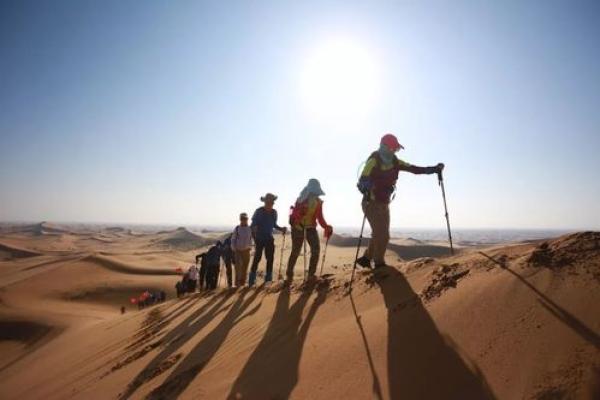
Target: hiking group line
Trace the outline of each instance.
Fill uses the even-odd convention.
[[[260,198],[263,205],[254,211],[250,224],[248,214],[244,212],[239,215],[239,223],[225,240],[219,241],[205,252],[196,256],[196,263],[190,266],[176,286],[178,296],[188,292],[195,292],[197,287],[201,290],[213,290],[220,284],[221,259],[225,267],[225,273],[228,287],[255,286],[257,279],[258,267],[264,254],[266,265],[264,281],[267,286],[273,282],[273,269],[275,250],[274,229],[283,235],[279,269],[277,278],[287,285],[292,283],[297,259],[302,251],[304,267],[303,281],[314,282],[320,257],[320,241],[317,224],[324,230],[325,246],[320,271],[322,276],[329,242],[334,228],[326,222],[323,212],[323,201],[320,197],[325,195],[318,180],[312,177],[300,193],[289,213],[289,228],[278,225],[278,213],[274,207],[277,196],[269,192]],[[399,159],[395,153],[404,148],[393,134],[388,133],[381,138],[379,148],[371,153],[364,165],[357,184],[358,189],[362,195],[363,218],[349,286],[351,290],[357,265],[363,268],[385,268],[385,252],[390,239],[390,216],[389,205],[394,196],[399,172],[403,171],[415,174],[437,174],[442,193],[451,254],[453,247],[442,172],[444,168],[444,163],[426,167],[415,166]],[[284,258],[285,238],[289,229],[292,243],[284,277],[282,273]],[[371,228],[371,238],[365,251],[359,255],[367,220]],[[254,244],[255,250],[254,256],[250,264],[250,252]],[[310,258],[307,257],[307,243],[310,250]]]

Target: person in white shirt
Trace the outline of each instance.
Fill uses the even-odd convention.
[[[234,228],[231,238],[231,247],[235,254],[235,276],[236,286],[239,287],[246,285],[246,277],[248,272],[248,268],[250,260],[250,252],[252,245],[252,232],[251,228],[248,224],[248,215],[245,213],[240,213],[240,224]]]

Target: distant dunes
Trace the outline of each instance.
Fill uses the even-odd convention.
[[[168,247],[177,250],[186,251],[200,248],[209,245],[214,244],[215,240],[194,234],[183,227],[180,227],[171,231],[162,231],[158,233],[153,245],[157,245],[161,247]]]
[[[444,256],[449,254],[449,248],[445,246],[431,245],[412,238],[408,238],[405,244],[389,243],[387,249],[396,253],[401,258],[406,261],[408,261],[423,257],[435,257]],[[339,235],[333,234],[330,240],[331,245],[342,247],[353,247],[358,245],[358,237]],[[361,250],[368,246],[370,238],[363,238],[361,244]]]
[[[0,260],[8,260],[18,258],[23,258],[32,257],[40,255],[39,253],[24,249],[2,243],[0,241]]]

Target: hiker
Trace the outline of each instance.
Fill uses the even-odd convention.
[[[220,266],[220,260],[221,256],[220,252],[221,242],[219,241],[206,252],[196,256],[196,260],[202,258],[200,272],[200,289],[212,290],[216,288]]]
[[[184,295],[186,291],[185,284],[183,281],[183,279],[179,281],[178,280],[175,286],[177,297],[179,298]]]
[[[198,270],[197,266],[194,264],[189,267],[187,274],[188,279],[187,281],[187,285],[186,289],[188,293],[193,293],[197,290],[196,289],[198,278]]]
[[[293,280],[295,264],[304,244],[305,238],[309,245],[311,253],[308,272],[308,280],[314,280],[320,253],[320,244],[316,226],[318,221],[319,225],[324,229],[324,235],[327,239],[333,234],[333,228],[324,220],[322,208],[323,202],[319,197],[325,194],[321,188],[320,182],[316,179],[310,179],[308,183],[301,192],[297,199],[290,217],[292,244],[292,249],[289,257],[286,275],[288,284]]]
[[[273,229],[276,229],[284,234],[287,232],[287,228],[281,227],[277,224],[277,212],[273,207],[277,198],[274,194],[268,193],[260,199],[265,205],[255,210],[252,219],[251,225],[253,237],[255,244],[255,253],[249,276],[249,287],[255,284],[258,265],[261,260],[263,251],[267,262],[265,278],[265,283],[269,285],[272,281],[274,256],[275,248],[273,234]]]
[[[365,268],[370,268],[373,260],[376,268],[386,266],[384,256],[390,236],[389,232],[390,222],[389,204],[395,189],[396,182],[400,171],[405,171],[415,174],[428,174],[441,173],[445,165],[440,163],[435,166],[425,167],[414,166],[397,158],[395,153],[404,148],[393,134],[387,134],[382,137],[379,149],[371,154],[366,162],[357,186],[359,190],[363,195],[362,208],[372,230],[372,236],[368,247],[361,258],[356,259],[357,264]]]
[[[221,257],[225,265],[227,282],[229,288],[231,288],[233,284],[232,279],[232,264],[235,264],[234,253],[231,247],[231,243],[232,235],[229,235],[221,244],[219,249],[221,254]]]
[[[252,245],[252,231],[248,224],[248,215],[245,213],[241,213],[239,218],[241,223],[237,226],[236,226],[231,236],[231,248],[234,252],[235,262],[235,283],[237,287],[241,287],[245,285],[246,281],[246,274],[248,273],[248,269],[250,258],[250,252]]]

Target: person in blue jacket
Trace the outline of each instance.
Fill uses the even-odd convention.
[[[265,280],[267,284],[272,282],[274,255],[275,250],[273,234],[274,229],[286,234],[287,228],[279,226],[276,221],[278,217],[277,212],[273,207],[277,196],[271,193],[268,193],[260,199],[265,204],[254,212],[251,225],[252,232],[255,243],[255,252],[249,276],[249,286],[253,286],[256,281],[256,277],[257,269],[262,257],[263,251],[267,262]]]

